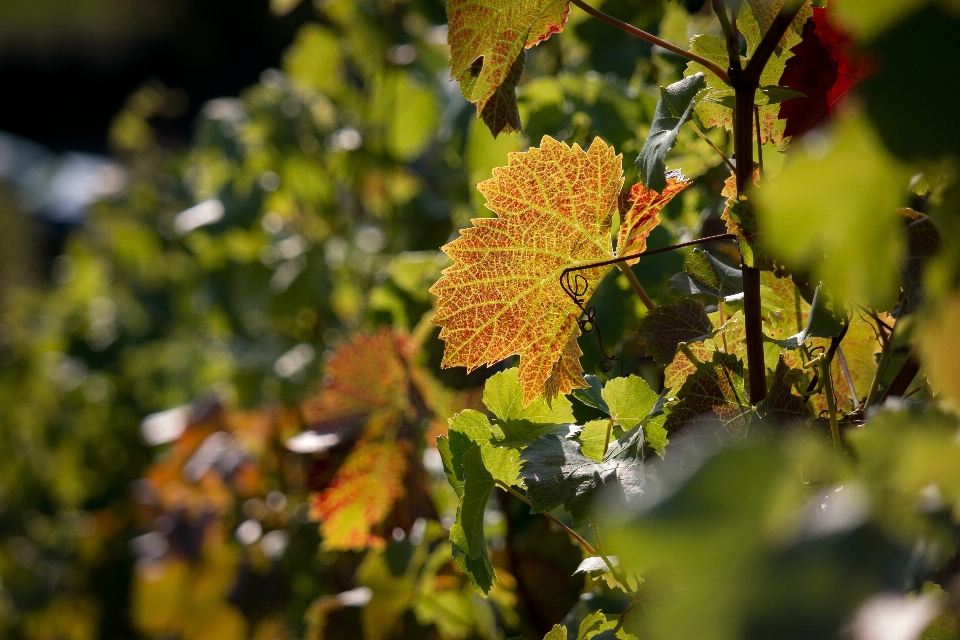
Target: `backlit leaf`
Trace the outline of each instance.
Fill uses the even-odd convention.
[[[612,212],[616,209],[623,178],[621,157],[598,138],[585,152],[576,144],[572,148],[545,135],[539,148],[509,155],[508,166],[495,169],[493,178],[478,185],[496,218],[473,219],[474,227],[461,231],[461,237],[443,248],[454,262],[430,291],[440,297],[434,322],[442,327],[440,336],[445,342],[443,367],[464,366],[471,370],[518,353],[523,406],[532,403],[544,390],[559,363],[565,374],[551,383],[550,392],[562,394],[587,386],[578,363],[571,362],[571,340],[578,330],[580,310],[560,286],[560,276],[564,269],[614,257],[610,242]],[[578,271],[570,281],[579,296],[588,300],[611,265]],[[634,237],[627,237],[622,246],[638,246],[653,225],[639,225]]]
[[[312,507],[312,514],[320,520],[324,548],[334,550],[362,549],[383,540],[372,531],[389,513],[395,503],[403,494],[403,480],[408,464],[408,451],[406,442],[364,444],[351,452],[328,487],[315,497]]]
[[[457,564],[469,577],[479,591],[485,595],[492,586],[495,577],[495,573],[490,563],[483,531],[483,516],[487,502],[494,486],[494,479],[484,466],[480,446],[475,444],[463,455],[464,482],[463,492],[457,512],[456,521],[450,530],[450,538],[454,545],[454,557]]]
[[[486,2],[475,0],[451,0],[447,3],[448,37],[451,53],[450,63],[452,75],[460,84],[462,92],[467,99],[477,105],[478,112],[496,136],[501,130],[517,131],[520,127],[515,98],[512,91],[523,65],[523,51],[561,31],[569,12],[569,0],[494,0]],[[494,105],[491,112],[487,111],[490,104]]]
[[[661,192],[667,187],[665,164],[665,156],[674,145],[680,128],[692,118],[696,95],[707,86],[702,73],[696,73],[659,90],[661,94],[646,141],[636,161],[637,168],[646,187],[654,191]]]
[[[838,317],[838,313],[834,308],[834,303],[822,288],[818,288],[815,293],[812,305],[804,329],[796,334],[784,340],[771,340],[785,349],[795,349],[813,337],[827,338],[839,335],[843,328],[842,319]]]
[[[483,403],[497,418],[495,438],[505,446],[520,446],[541,436],[551,430],[557,425],[575,422],[570,401],[564,396],[557,398],[549,405],[541,395],[524,407],[518,368],[511,368],[493,376],[486,382],[483,394]]]
[[[577,441],[562,434],[550,433],[533,442],[522,453],[523,468],[521,472],[533,512],[548,511],[562,504],[572,514],[575,523],[581,521],[586,517],[592,499],[602,490],[616,491],[627,500],[635,497],[642,491],[644,480],[642,442],[643,430],[638,428],[622,436],[612,445],[601,463],[583,456]]]
[[[657,402],[658,396],[643,379],[635,375],[614,378],[607,382],[603,389],[602,395],[608,406],[611,418],[626,431],[630,431],[637,426],[649,416]]]
[[[780,106],[779,116],[787,121],[784,136],[797,136],[820,124],[838,109],[842,100],[849,91],[872,72],[874,65],[868,58],[857,50],[849,34],[839,28],[830,20],[827,8],[814,8],[812,17],[803,28],[802,40],[791,52],[795,55],[786,63],[780,84],[800,92],[805,96],[786,101]]]
[[[704,250],[695,249],[685,258],[685,271],[670,278],[671,287],[682,293],[693,295],[704,294],[719,297],[725,297],[741,293],[743,289],[741,270],[727,265],[721,262]]]
[[[667,365],[673,360],[678,344],[693,341],[712,332],[714,328],[702,305],[694,299],[684,299],[675,303],[660,305],[644,317],[637,334],[645,341],[647,353],[653,357],[655,361],[662,365]]]
[[[665,426],[668,433],[673,433],[682,428],[689,428],[701,425],[713,426],[719,424],[731,436],[742,436],[747,426],[749,415],[753,410],[744,391],[744,363],[735,356],[713,351],[712,359],[697,365],[695,372],[688,377],[677,394],[678,402],[668,415]]]

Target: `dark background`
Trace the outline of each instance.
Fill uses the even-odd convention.
[[[36,0],[4,0],[0,9],[0,130],[29,138],[56,151],[75,150],[106,154],[108,125],[128,96],[139,86],[152,78],[186,93],[186,108],[179,116],[163,123],[164,132],[173,141],[188,141],[194,116],[207,99],[234,94],[256,81],[262,70],[277,65],[298,26],[310,18],[313,12],[309,0],[281,18],[270,13],[268,0],[44,0],[38,8]]]

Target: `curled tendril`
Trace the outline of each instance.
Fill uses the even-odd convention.
[[[588,307],[584,306],[585,297],[589,287],[589,281],[581,274],[570,271],[565,271],[561,274],[560,281],[561,287],[571,300],[581,312],[582,316],[577,322],[582,334],[596,333],[598,346],[603,357],[599,365],[600,370],[605,373],[612,371],[615,363],[619,363],[621,375],[623,368],[623,361],[615,355],[608,355],[603,345],[602,338],[596,318],[596,308],[592,306]]]

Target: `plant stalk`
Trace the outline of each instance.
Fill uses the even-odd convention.
[[[789,8],[784,7],[773,22],[745,67],[741,72],[739,52],[729,51],[730,63],[729,75],[735,91],[734,127],[734,141],[736,164],[736,180],[738,197],[747,193],[753,183],[753,132],[755,95],[763,68],[803,4],[797,2]],[[742,263],[744,294],[744,308],[747,354],[748,386],[751,403],[755,405],[764,399],[767,393],[765,376],[760,291],[760,269]],[[735,26],[729,24],[724,27],[728,35],[736,32]],[[723,9],[715,4],[716,9]]]
[[[571,0],[572,3],[592,16],[630,34],[699,64],[705,67],[715,74],[726,83],[730,85],[730,80],[726,71],[714,62],[659,38],[651,34],[600,11],[580,0]]]
[[[616,265],[623,272],[634,291],[642,301],[648,311],[652,311],[656,306],[644,289],[629,265],[625,262],[621,262]]]

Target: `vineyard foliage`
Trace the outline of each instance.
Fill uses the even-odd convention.
[[[870,2],[613,0],[338,0],[318,3],[281,62],[241,95],[204,104],[191,145],[174,149],[159,132],[171,89],[150,81],[131,97],[111,128],[111,143],[129,178],[122,196],[98,203],[53,264],[49,286],[3,290],[0,324],[0,628],[5,637],[33,640],[114,638],[507,639],[960,638],[960,127],[952,110],[960,101],[960,7],[955,0]],[[17,205],[1,191],[4,216]]]

